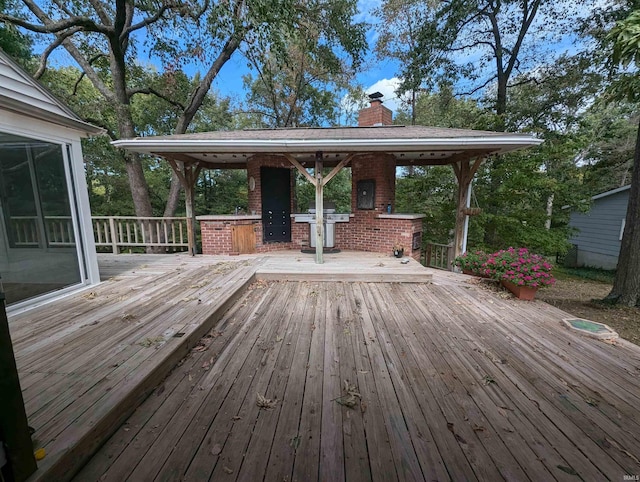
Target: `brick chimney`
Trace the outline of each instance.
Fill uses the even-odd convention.
[[[382,99],[383,95],[379,92],[374,93],[369,95],[370,103],[370,107],[362,109],[359,113],[358,122],[358,127],[388,125],[392,125],[392,111],[386,107],[382,105],[383,103]]]

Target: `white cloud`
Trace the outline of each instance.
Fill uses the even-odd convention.
[[[400,87],[401,79],[397,77],[393,77],[389,79],[384,78],[377,81],[372,85],[363,88],[364,93],[368,95],[377,92],[383,93],[383,102],[386,107],[393,111],[394,115],[399,111],[402,106],[403,98],[399,97],[395,91]],[[368,106],[368,100],[355,99],[348,95],[345,95],[340,102],[341,106],[341,124],[346,125],[353,123],[354,119],[357,119],[357,112],[363,107]]]
[[[364,90],[368,94],[379,92],[385,96],[382,99],[385,105],[395,113],[401,108],[402,99],[396,94],[396,90],[400,87],[401,79],[397,77],[393,77],[389,79],[386,78],[379,80],[369,87]]]

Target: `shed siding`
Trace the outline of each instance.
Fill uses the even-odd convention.
[[[578,246],[578,250],[610,256],[617,258],[621,245],[619,237],[622,222],[626,215],[629,190],[594,200],[591,210],[587,213],[571,212],[570,226],[579,229],[578,233],[569,242]]]

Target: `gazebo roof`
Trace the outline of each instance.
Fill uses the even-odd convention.
[[[206,168],[246,168],[247,159],[257,154],[278,154],[287,153],[293,156],[305,167],[313,165],[316,152],[322,151],[326,167],[336,165],[349,154],[386,153],[394,155],[398,166],[452,164],[459,161],[476,157],[503,153],[540,144],[542,140],[527,134],[516,134],[488,131],[417,126],[375,126],[367,127],[256,129],[233,131],[221,131],[128,139],[115,141],[115,146],[138,152],[152,154],[187,162],[197,162]]]

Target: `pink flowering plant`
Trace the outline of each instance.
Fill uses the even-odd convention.
[[[481,270],[483,265],[489,257],[489,255],[482,251],[478,250],[473,252],[467,252],[455,258],[454,265],[458,267],[462,270],[473,272],[475,274],[479,274]]]
[[[531,253],[525,248],[515,248],[511,247],[506,250],[499,251],[490,255],[487,260],[482,266],[480,272],[497,280],[506,281],[520,286],[541,287],[554,284],[556,279],[551,274],[552,266],[543,256]]]

